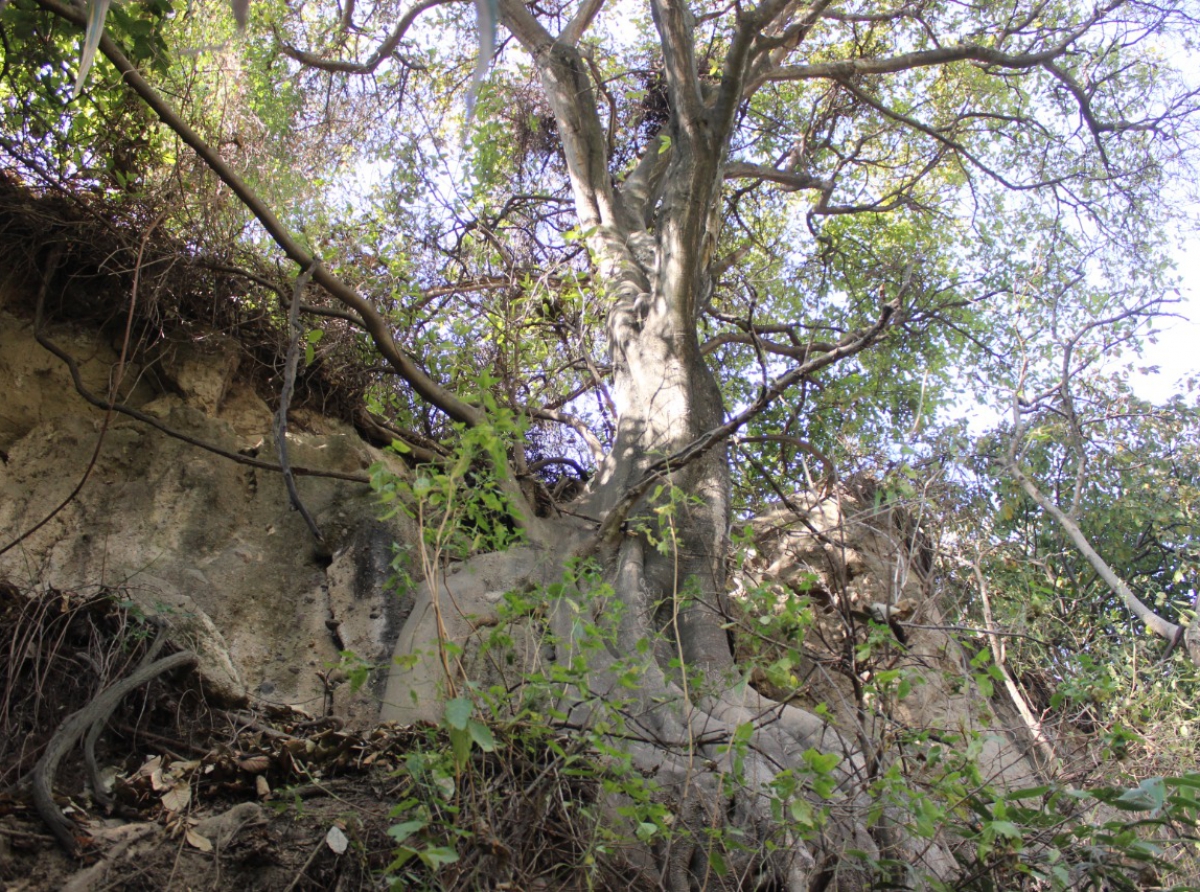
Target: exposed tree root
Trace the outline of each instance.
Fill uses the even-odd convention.
[[[572,724],[593,729],[611,724],[613,714],[623,717],[629,732],[621,742],[636,771],[653,780],[675,821],[665,841],[646,852],[663,888],[671,891],[739,889],[768,882],[770,888],[808,891],[823,868],[824,854],[854,849],[874,860],[880,849],[864,830],[865,761],[855,745],[827,722],[807,711],[764,698],[727,671],[700,682],[666,669],[662,654],[644,644],[656,637],[641,605],[647,602],[640,543],[631,539],[622,547],[614,582],[614,597],[623,604],[613,645],[598,650],[588,642],[573,601],[560,599],[550,620],[561,664],[584,656],[587,661],[587,687],[567,691],[559,705]],[[781,826],[778,813],[786,797],[777,781],[803,767],[805,751],[837,754],[835,799],[828,803],[804,788],[794,794],[808,799],[815,810],[830,804],[829,817],[815,840],[802,840]],[[843,890],[867,885],[846,868],[834,887]],[[591,622],[600,626],[606,618],[595,614]]]
[[[181,651],[140,667],[129,676],[105,689],[86,706],[69,716],[60,726],[34,769],[32,780],[33,795],[37,811],[62,845],[72,854],[78,854],[81,847],[74,824],[67,818],[53,801],[53,783],[59,762],[81,737],[95,726],[104,724],[122,699],[131,692],[162,674],[178,667],[195,665],[197,656],[190,651]]]

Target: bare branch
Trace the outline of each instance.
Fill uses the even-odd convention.
[[[288,458],[287,437],[288,410],[294,388],[300,353],[300,341],[303,335],[303,329],[299,321],[301,297],[305,287],[321,264],[319,259],[314,259],[313,263],[298,276],[292,294],[288,314],[288,325],[290,341],[285,363],[284,376],[274,426],[280,467],[291,504],[298,510],[316,541],[324,546],[325,540],[315,520],[305,506],[299,494]]]
[[[832,191],[832,184],[829,180],[820,178],[809,172],[795,172],[762,165],[740,162],[726,164],[724,175],[726,179],[750,179],[765,180],[777,183],[784,187],[784,191],[796,191],[804,189],[815,189],[823,191]]]
[[[290,259],[302,268],[311,266],[314,260],[259,196],[247,185],[206,141],[179,116],[141,75],[111,38],[106,35],[101,38],[100,48],[130,87],[162,121],[196,152],[259,221],[271,237]],[[481,423],[484,417],[481,411],[465,403],[433,380],[394,341],[388,323],[376,309],[352,288],[322,266],[315,271],[314,281],[360,316],[377,349],[422,398],[455,420],[472,426]],[[36,0],[42,8],[70,22],[84,26],[87,13],[55,0]]]
[[[282,40],[276,31],[276,38],[281,51],[285,55],[309,67],[325,71],[364,75],[373,73],[383,61],[392,56],[407,32],[420,14],[438,6],[456,2],[466,2],[466,0],[419,0],[400,20],[386,39],[365,62],[329,59],[319,55],[302,50]],[[352,14],[353,3],[349,3],[343,17],[343,23]]]
[[[1078,524],[1037,488],[1027,475],[1020,470],[1014,461],[1009,461],[1009,470],[1020,487],[1036,504],[1056,521],[1072,541],[1088,563],[1114,594],[1118,595],[1130,611],[1154,634],[1168,641],[1174,641],[1181,633],[1181,627],[1161,617],[1135,595],[1129,587],[1094,549]]]
[[[974,44],[963,44],[931,50],[918,51],[880,58],[859,58],[797,66],[780,67],[762,76],[761,81],[783,81],[817,79],[845,80],[857,77],[897,73],[925,67],[944,65],[958,61],[973,61],[1002,68],[1019,70],[1040,67],[1061,56],[1073,38],[1068,41],[1037,53],[1008,54],[995,49]]]
[[[702,355],[710,355],[721,346],[729,344],[741,344],[753,346],[766,352],[803,361],[814,352],[824,352],[835,349],[835,345],[819,342],[796,344],[783,344],[763,338],[755,329],[750,331],[721,333],[706,341],[701,348]]]

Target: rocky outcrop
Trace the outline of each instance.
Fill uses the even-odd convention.
[[[437,721],[448,686],[447,667],[436,646],[441,633],[464,653],[453,670],[510,689],[543,658],[544,629],[512,629],[514,656],[505,665],[478,656],[478,644],[495,627],[506,592],[560,579],[562,555],[522,549],[477,557],[445,571],[436,585],[403,589],[419,571],[395,573],[396,543],[416,543],[415,532],[402,514],[385,522],[366,478],[370,465],[389,459],[345,424],[309,412],[294,413],[289,442],[291,464],[315,472],[297,477],[298,492],[326,539],[318,544],[289,500],[279,473],[229,458],[274,463],[271,410],[239,372],[244,353],[236,340],[183,327],[125,367],[119,400],[187,441],[120,413],[110,417],[78,396],[65,364],[34,339],[31,319],[0,296],[0,380],[11,383],[0,410],[0,548],[22,536],[0,559],[0,576],[26,588],[112,589],[170,625],[177,643],[196,649],[210,691],[225,699],[251,698],[297,706],[316,714],[334,713],[353,723]],[[753,522],[755,551],[742,567],[735,599],[760,612],[765,602],[747,603],[747,592],[770,592],[778,609],[804,602],[812,618],[790,681],[761,675],[776,655],[750,652],[743,636],[741,656],[758,664],[756,683],[765,694],[811,709],[822,707],[844,731],[880,737],[891,727],[940,728],[977,735],[983,763],[1001,766],[1007,785],[1030,781],[1032,764],[1021,755],[1021,722],[972,686],[969,656],[945,630],[928,586],[930,566],[914,524],[842,489],[833,497],[806,496]],[[862,643],[869,618],[893,621],[905,641],[877,650],[870,670],[902,671],[913,684],[904,698],[865,704],[846,655]],[[83,386],[105,395],[118,365],[118,352],[102,335],[59,323],[46,334],[77,361]],[[364,666],[381,667],[357,693],[346,680]]]
[[[907,511],[875,498],[870,482],[838,488],[828,495],[805,493],[755,519],[749,531],[755,546],[741,567],[733,600],[749,616],[751,629],[763,614],[795,609],[796,599],[803,599],[807,624],[789,642],[739,635],[740,662],[759,666],[784,665],[788,669],[773,676],[756,669],[755,683],[770,696],[830,715],[842,732],[882,742],[910,732],[928,732],[977,752],[978,763],[993,773],[986,779],[1008,789],[1039,784],[1041,771],[1029,728],[998,683],[990,696],[984,694],[974,678],[985,671],[970,664],[974,656],[945,624],[937,595],[931,545]],[[905,683],[889,692],[871,688],[870,682],[882,673]]]
[[[229,700],[246,696],[300,706],[316,715],[334,711],[353,722],[377,721],[381,683],[353,695],[338,664],[386,663],[412,599],[389,586],[394,545],[412,535],[403,518],[381,522],[366,470],[386,457],[344,424],[308,415],[288,433],[291,465],[317,472],[296,477],[301,497],[323,532],[325,545],[318,545],[289,501],[279,474],[220,456],[118,413],[109,418],[78,396],[64,364],[34,339],[31,320],[0,296],[0,380],[9,384],[0,407],[0,548],[21,539],[0,556],[0,575],[21,586],[87,590],[104,587],[120,591],[142,611],[163,618],[180,644],[189,643],[201,654],[201,670],[212,692]],[[244,458],[274,462],[270,408],[236,372],[240,355],[236,342],[205,333],[179,333],[125,368],[119,399],[174,432]],[[59,324],[46,330],[53,342],[77,359],[85,388],[105,396],[118,364],[118,352],[99,334]],[[67,499],[86,475],[82,489]]]

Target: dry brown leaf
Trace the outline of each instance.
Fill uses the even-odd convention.
[[[189,829],[185,834],[187,842],[202,852],[208,852],[212,851],[213,845],[211,841],[197,832]]]
[[[269,757],[264,755],[255,755],[243,759],[238,762],[239,767],[243,770],[252,773],[258,774],[265,771],[270,767],[271,761]]]
[[[189,784],[182,782],[177,784],[164,794],[161,801],[164,807],[171,812],[176,812],[180,811],[188,805],[191,799],[191,789]]]

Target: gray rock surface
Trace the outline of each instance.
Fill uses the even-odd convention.
[[[244,696],[296,705],[318,715],[333,709],[353,723],[377,721],[379,684],[352,694],[337,666],[350,651],[352,663],[386,664],[408,606],[388,584],[392,544],[412,535],[404,518],[379,522],[380,509],[367,484],[312,476],[297,477],[299,493],[324,533],[328,549],[319,548],[288,498],[279,474],[238,463],[168,436],[124,415],[112,416],[94,467],[81,491],[45,525],[0,557],[0,574],[18,585],[80,590],[113,589],[171,625],[178,643],[188,642],[201,653],[201,669],[211,692],[231,700]],[[0,404],[0,548],[48,517],[82,479],[100,437],[103,415],[75,393],[64,365],[34,340],[31,323],[0,308],[0,379],[9,385]],[[121,399],[175,430],[232,452],[274,461],[270,408],[236,376],[236,344],[175,341],[142,364],[127,366]],[[288,434],[292,465],[366,477],[369,466],[387,458],[344,424],[309,420],[308,429]],[[60,326],[49,330],[53,340],[78,358],[87,387],[104,395],[119,356],[99,335]]]

